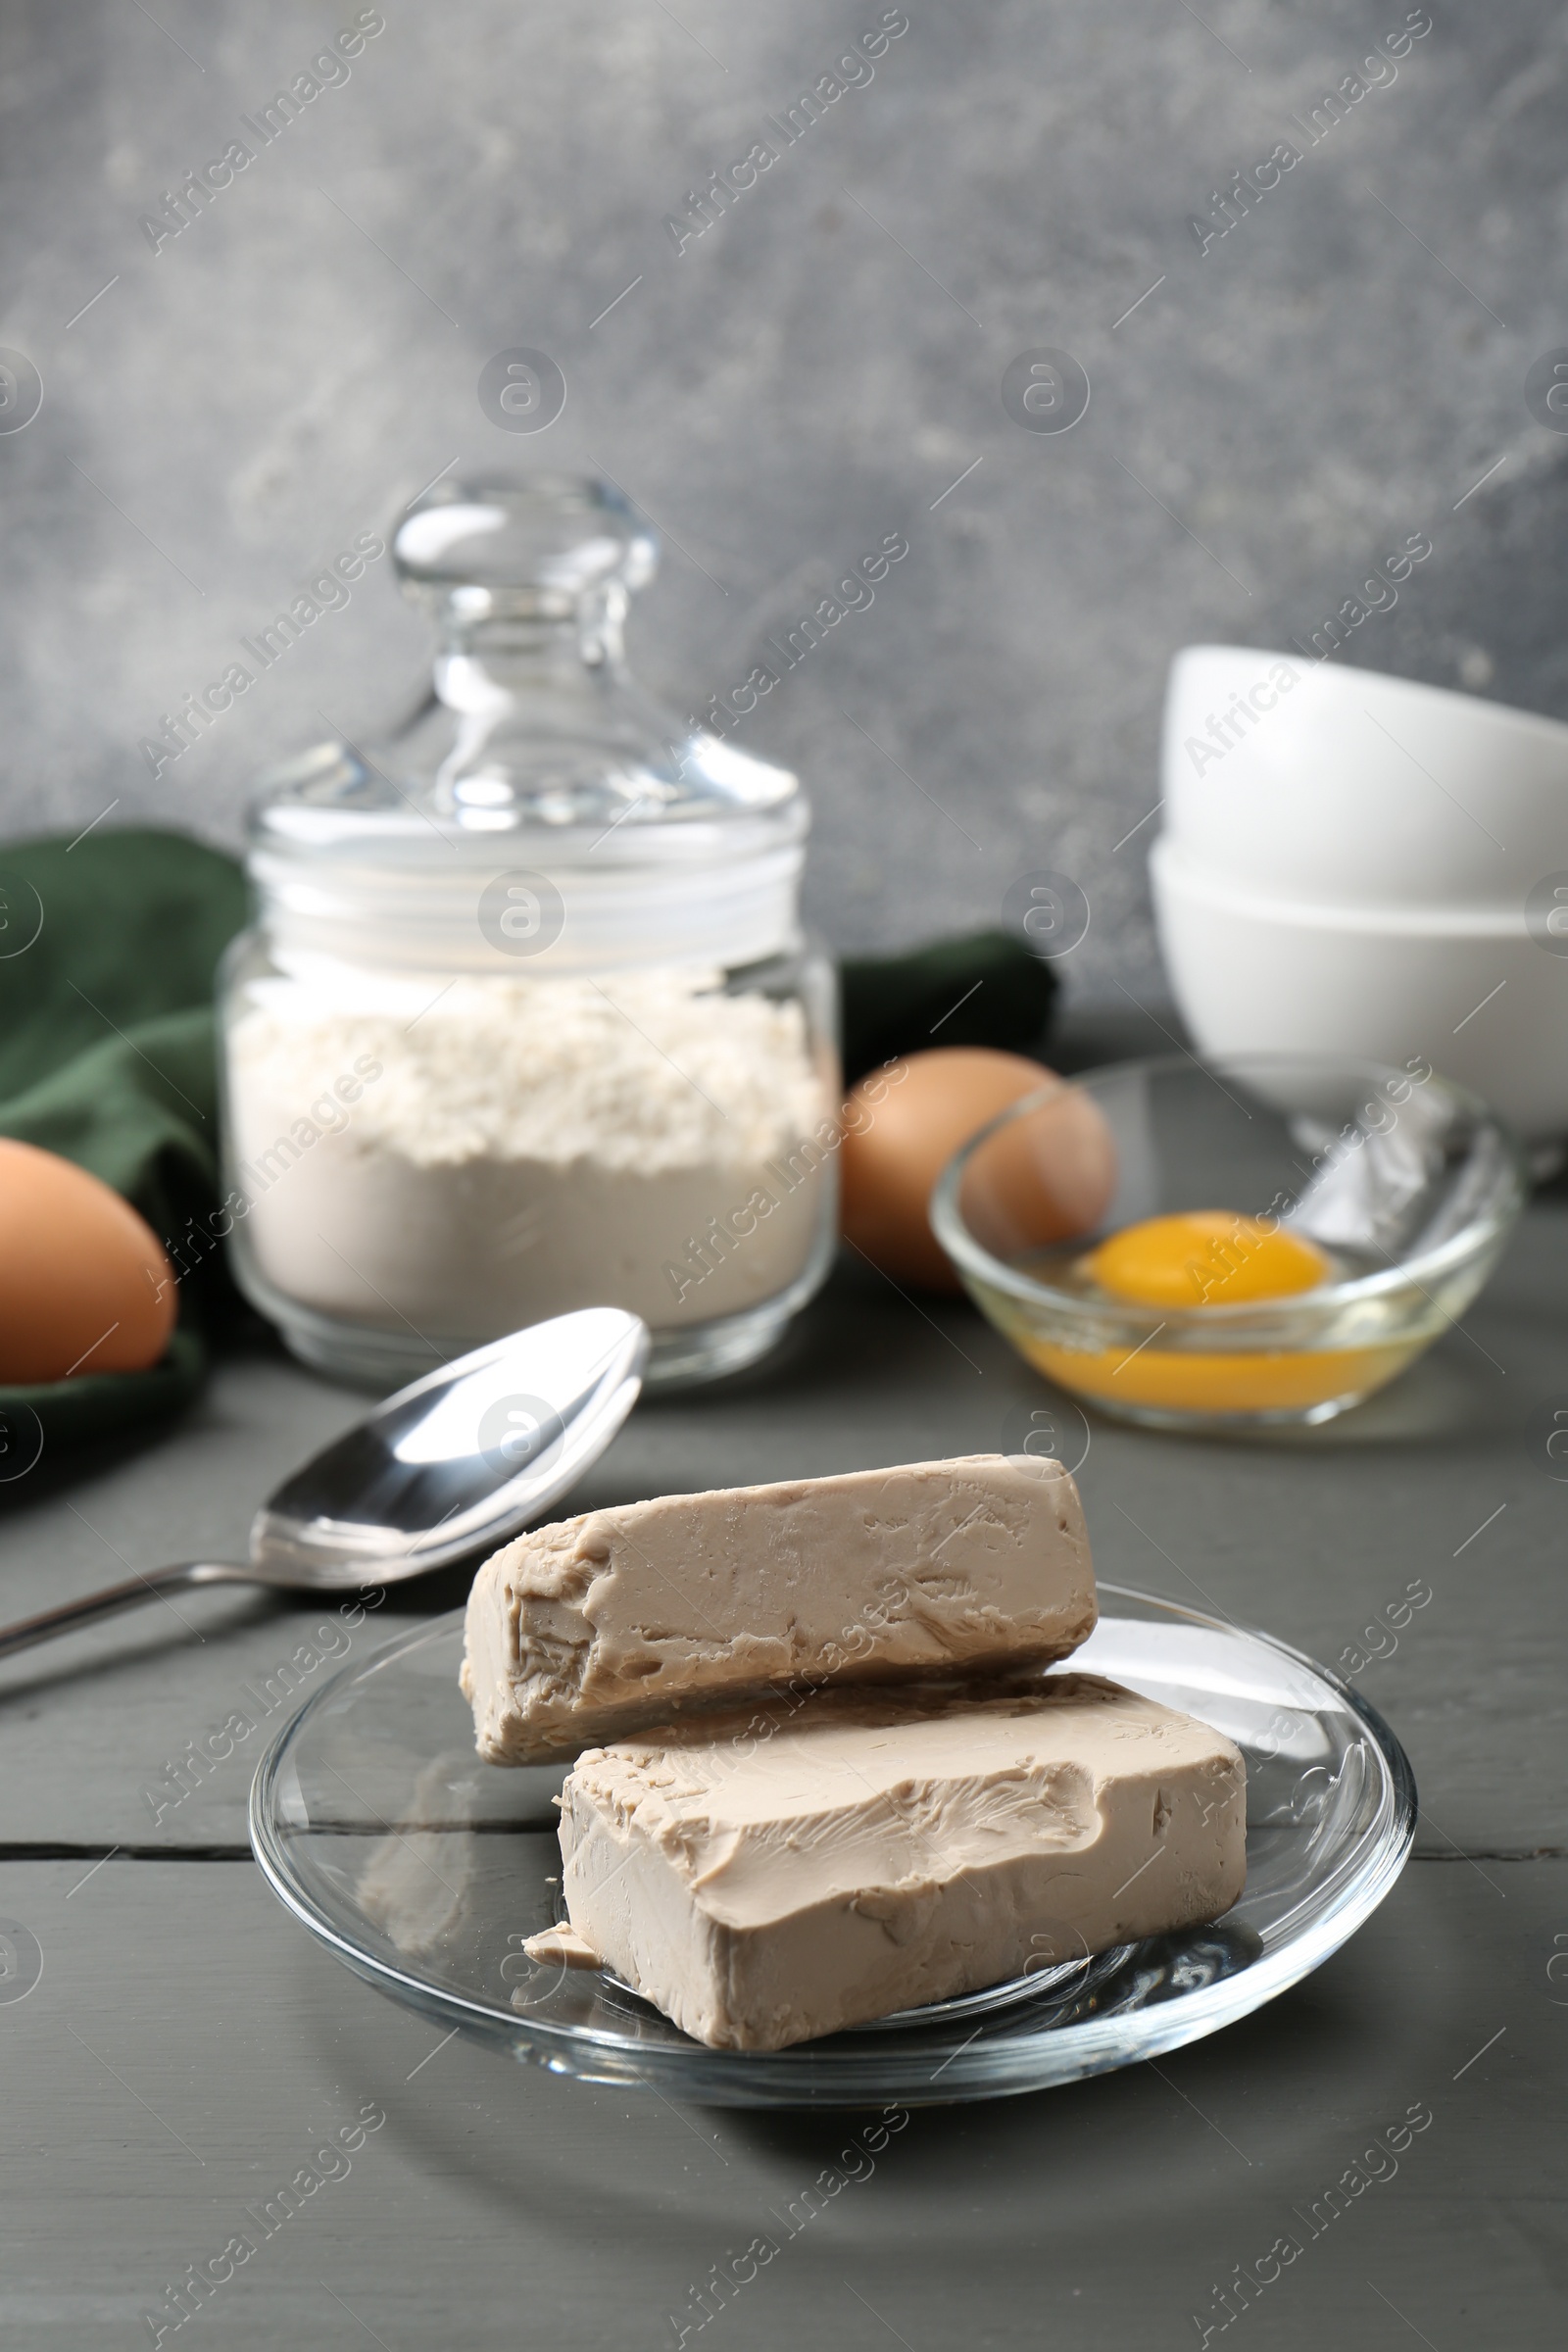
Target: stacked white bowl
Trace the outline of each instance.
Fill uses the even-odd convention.
[[[1416,1056],[1476,1092],[1538,1147],[1568,1137],[1568,725],[1445,690],[1252,648],[1186,648],[1172,663],[1163,727],[1163,828],[1150,865],[1161,947],[1176,1001],[1200,1051],[1212,1054],[1274,1049],[1401,1062]]]

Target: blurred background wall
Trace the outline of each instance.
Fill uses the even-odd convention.
[[[905,12],[868,0],[457,0],[367,10],[287,0],[10,0],[0,20],[1,342],[13,355],[12,422],[41,379],[38,415],[0,438],[0,831],[158,818],[234,843],[250,775],[264,759],[402,705],[426,657],[423,626],[377,562],[196,745],[154,776],[139,744],[350,542],[442,471],[589,466],[612,474],[665,533],[665,567],[632,621],[639,671],[684,712],[743,680],[761,648],[891,533],[910,553],[764,701],[740,739],[803,770],[817,810],[810,909],[837,946],[892,945],[995,917],[1016,873],[1049,865],[1080,881],[1094,919],[1067,976],[1081,1000],[1158,988],[1144,878],[1165,664],[1186,641],[1307,647],[1384,556],[1422,533],[1433,552],[1334,656],[1568,716],[1563,592],[1568,442],[1525,405],[1530,363],[1568,338],[1568,19],[1547,0],[1411,11],[1385,0],[909,0]],[[566,378],[565,409],[545,433],[504,432],[479,406],[485,361],[517,345],[547,352]],[[1003,403],[1004,370],[1042,347],[1071,354],[1093,393],[1070,431],[1026,430]],[[180,220],[163,199],[239,139],[254,158]],[[710,226],[687,203],[718,172]],[[334,33],[353,57],[312,72]],[[778,159],[740,186],[758,141]]]

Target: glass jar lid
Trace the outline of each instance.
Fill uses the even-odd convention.
[[[551,960],[638,960],[683,940],[725,962],[776,952],[798,938],[796,904],[808,813],[794,774],[741,751],[694,718],[678,720],[641,691],[626,668],[621,636],[630,597],[657,569],[657,538],[612,483],[541,474],[522,482],[440,483],[404,513],[392,540],[394,564],[406,592],[429,611],[440,637],[431,684],[411,718],[375,742],[331,741],[264,775],[251,822],[250,867],[270,917],[313,949],[434,964],[484,960],[482,896],[501,875],[532,874],[540,903],[562,903],[554,938],[530,951]]]

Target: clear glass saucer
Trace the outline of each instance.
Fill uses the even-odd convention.
[[[1072,1661],[1215,1725],[1244,1750],[1248,1774],[1248,1885],[1242,1900],[1219,1923],[1139,1943],[773,2053],[713,2050],[694,2041],[608,1972],[532,1962],[521,1946],[560,1916],[556,1795],[562,1770],[490,1767],[474,1753],[470,1713],[457,1686],[464,1640],[462,1611],[398,1638],[318,1690],[279,1735],[259,1766],[251,1795],[251,1838],[262,1869],[283,1903],[357,1976],[430,2018],[558,2073],[712,2105],[790,2107],[933,2104],[1026,2092],[1160,2055],[1247,2015],[1317,1968],[1361,1925],[1394,1886],[1410,1850],[1416,1816],[1414,1778],[1398,1741],[1365,1700],[1329,1671],[1267,1636],[1103,1583],[1100,1627]]]

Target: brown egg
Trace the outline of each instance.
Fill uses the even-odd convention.
[[[843,1228],[846,1238],[895,1280],[956,1291],[959,1281],[931,1230],[927,1210],[932,1188],[952,1155],[993,1118],[1022,1097],[1052,1085],[1054,1074],[1034,1061],[987,1048],[947,1048],[901,1058],[861,1080],[847,1100],[842,1153]],[[986,1197],[997,1196],[997,1224],[1027,1231],[1028,1241],[1047,1242],[1084,1231],[1096,1222],[1114,1188],[1114,1147],[1099,1109],[1076,1090],[1067,1090],[988,1149]]]
[[[0,1138],[0,1383],[44,1383],[101,1372],[142,1370],[160,1361],[175,1318],[176,1288],[165,1250],[145,1221],[118,1193],[74,1162],[24,1143]]]

